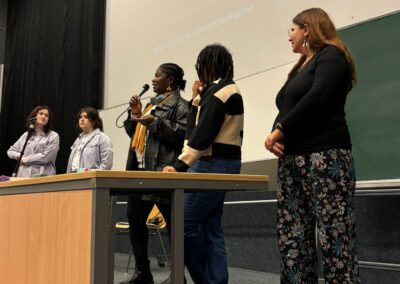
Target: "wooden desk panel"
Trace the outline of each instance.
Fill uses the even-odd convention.
[[[35,283],[40,284],[53,284],[58,283],[67,284],[90,283],[91,229],[92,216],[91,218],[92,191],[86,190],[84,191],[72,191],[0,196],[0,283],[17,284]]]
[[[6,254],[0,253],[0,283],[15,284],[25,283],[52,284],[109,284],[113,283],[113,226],[110,214],[110,196],[121,194],[165,192],[171,194],[172,204],[172,244],[171,249],[172,279],[173,283],[182,284],[184,267],[183,258],[183,206],[184,192],[213,191],[264,191],[268,189],[268,176],[185,173],[175,173],[120,171],[92,171],[82,173],[66,174],[5,182],[0,183],[0,242],[0,252],[6,251]],[[37,244],[25,236],[41,239]],[[58,226],[49,230],[50,224],[58,222]],[[23,267],[17,267],[22,260]],[[26,207],[19,213],[19,208]],[[64,222],[60,222],[64,216]]]

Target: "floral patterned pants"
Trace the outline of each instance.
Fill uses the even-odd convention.
[[[322,254],[322,262],[324,267],[325,283],[360,283],[356,249],[355,216],[353,204],[353,199],[355,188],[355,178],[353,160],[350,150],[338,149],[330,149],[325,151],[310,153],[303,155],[288,155],[279,159],[277,203],[278,207],[277,217],[278,243],[281,256],[281,283],[318,283],[318,274],[316,250],[316,229],[319,237]]]

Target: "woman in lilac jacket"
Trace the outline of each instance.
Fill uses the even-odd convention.
[[[52,131],[52,110],[47,106],[37,106],[32,110],[27,119],[27,124],[33,121],[36,121],[32,124],[34,128],[26,132],[19,138],[15,144],[11,146],[7,152],[9,158],[18,160],[21,155],[23,146],[29,134],[29,138],[23,155],[21,159],[21,163],[16,177],[35,177],[40,176],[53,175],[56,173],[55,162],[59,148],[59,136],[56,132]]]
[[[75,172],[82,168],[93,169],[110,170],[113,163],[113,153],[111,140],[109,138],[106,134],[102,132],[103,124],[101,119],[97,110],[90,107],[80,109],[77,116],[78,118],[77,126],[81,131],[78,137],[75,141],[72,146],[67,168],[67,172]]]

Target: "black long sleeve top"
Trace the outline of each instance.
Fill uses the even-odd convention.
[[[292,154],[301,154],[335,148],[351,149],[351,141],[345,117],[345,104],[348,92],[349,65],[344,55],[339,48],[331,45],[327,45],[317,52],[309,62],[300,70],[291,75],[276,97],[276,102],[279,112],[273,127],[280,123],[284,134],[285,155]]]

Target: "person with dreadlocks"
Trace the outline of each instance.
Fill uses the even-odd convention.
[[[232,55],[225,47],[219,44],[213,44],[205,47],[200,53],[197,60],[196,68],[199,79],[193,86],[193,98],[189,111],[185,141],[185,145],[180,156],[173,166],[164,167],[164,172],[186,172],[239,174],[241,167],[241,148],[243,136],[243,128],[244,110],[242,96],[233,79],[234,72]],[[195,283],[228,283],[228,275],[224,235],[222,227],[223,204],[225,197],[225,192],[195,192],[185,194],[184,229],[185,264],[192,278]]]
[[[138,96],[132,96],[129,103],[131,107],[127,120],[123,123],[127,134],[132,138],[126,168],[128,170],[162,171],[164,167],[173,163],[181,152],[184,140],[188,108],[188,103],[179,93],[185,89],[186,82],[183,78],[184,72],[181,67],[173,63],[164,63],[159,66],[152,81],[153,89],[156,93],[142,111],[142,105]],[[153,284],[153,277],[150,270],[148,255],[148,230],[146,224],[147,218],[155,203],[167,222],[167,227],[170,235],[171,213],[170,196],[160,195],[155,196],[141,195],[130,195],[128,199],[127,215],[130,227],[130,237],[135,263],[135,272],[131,278],[120,283],[127,284]]]

